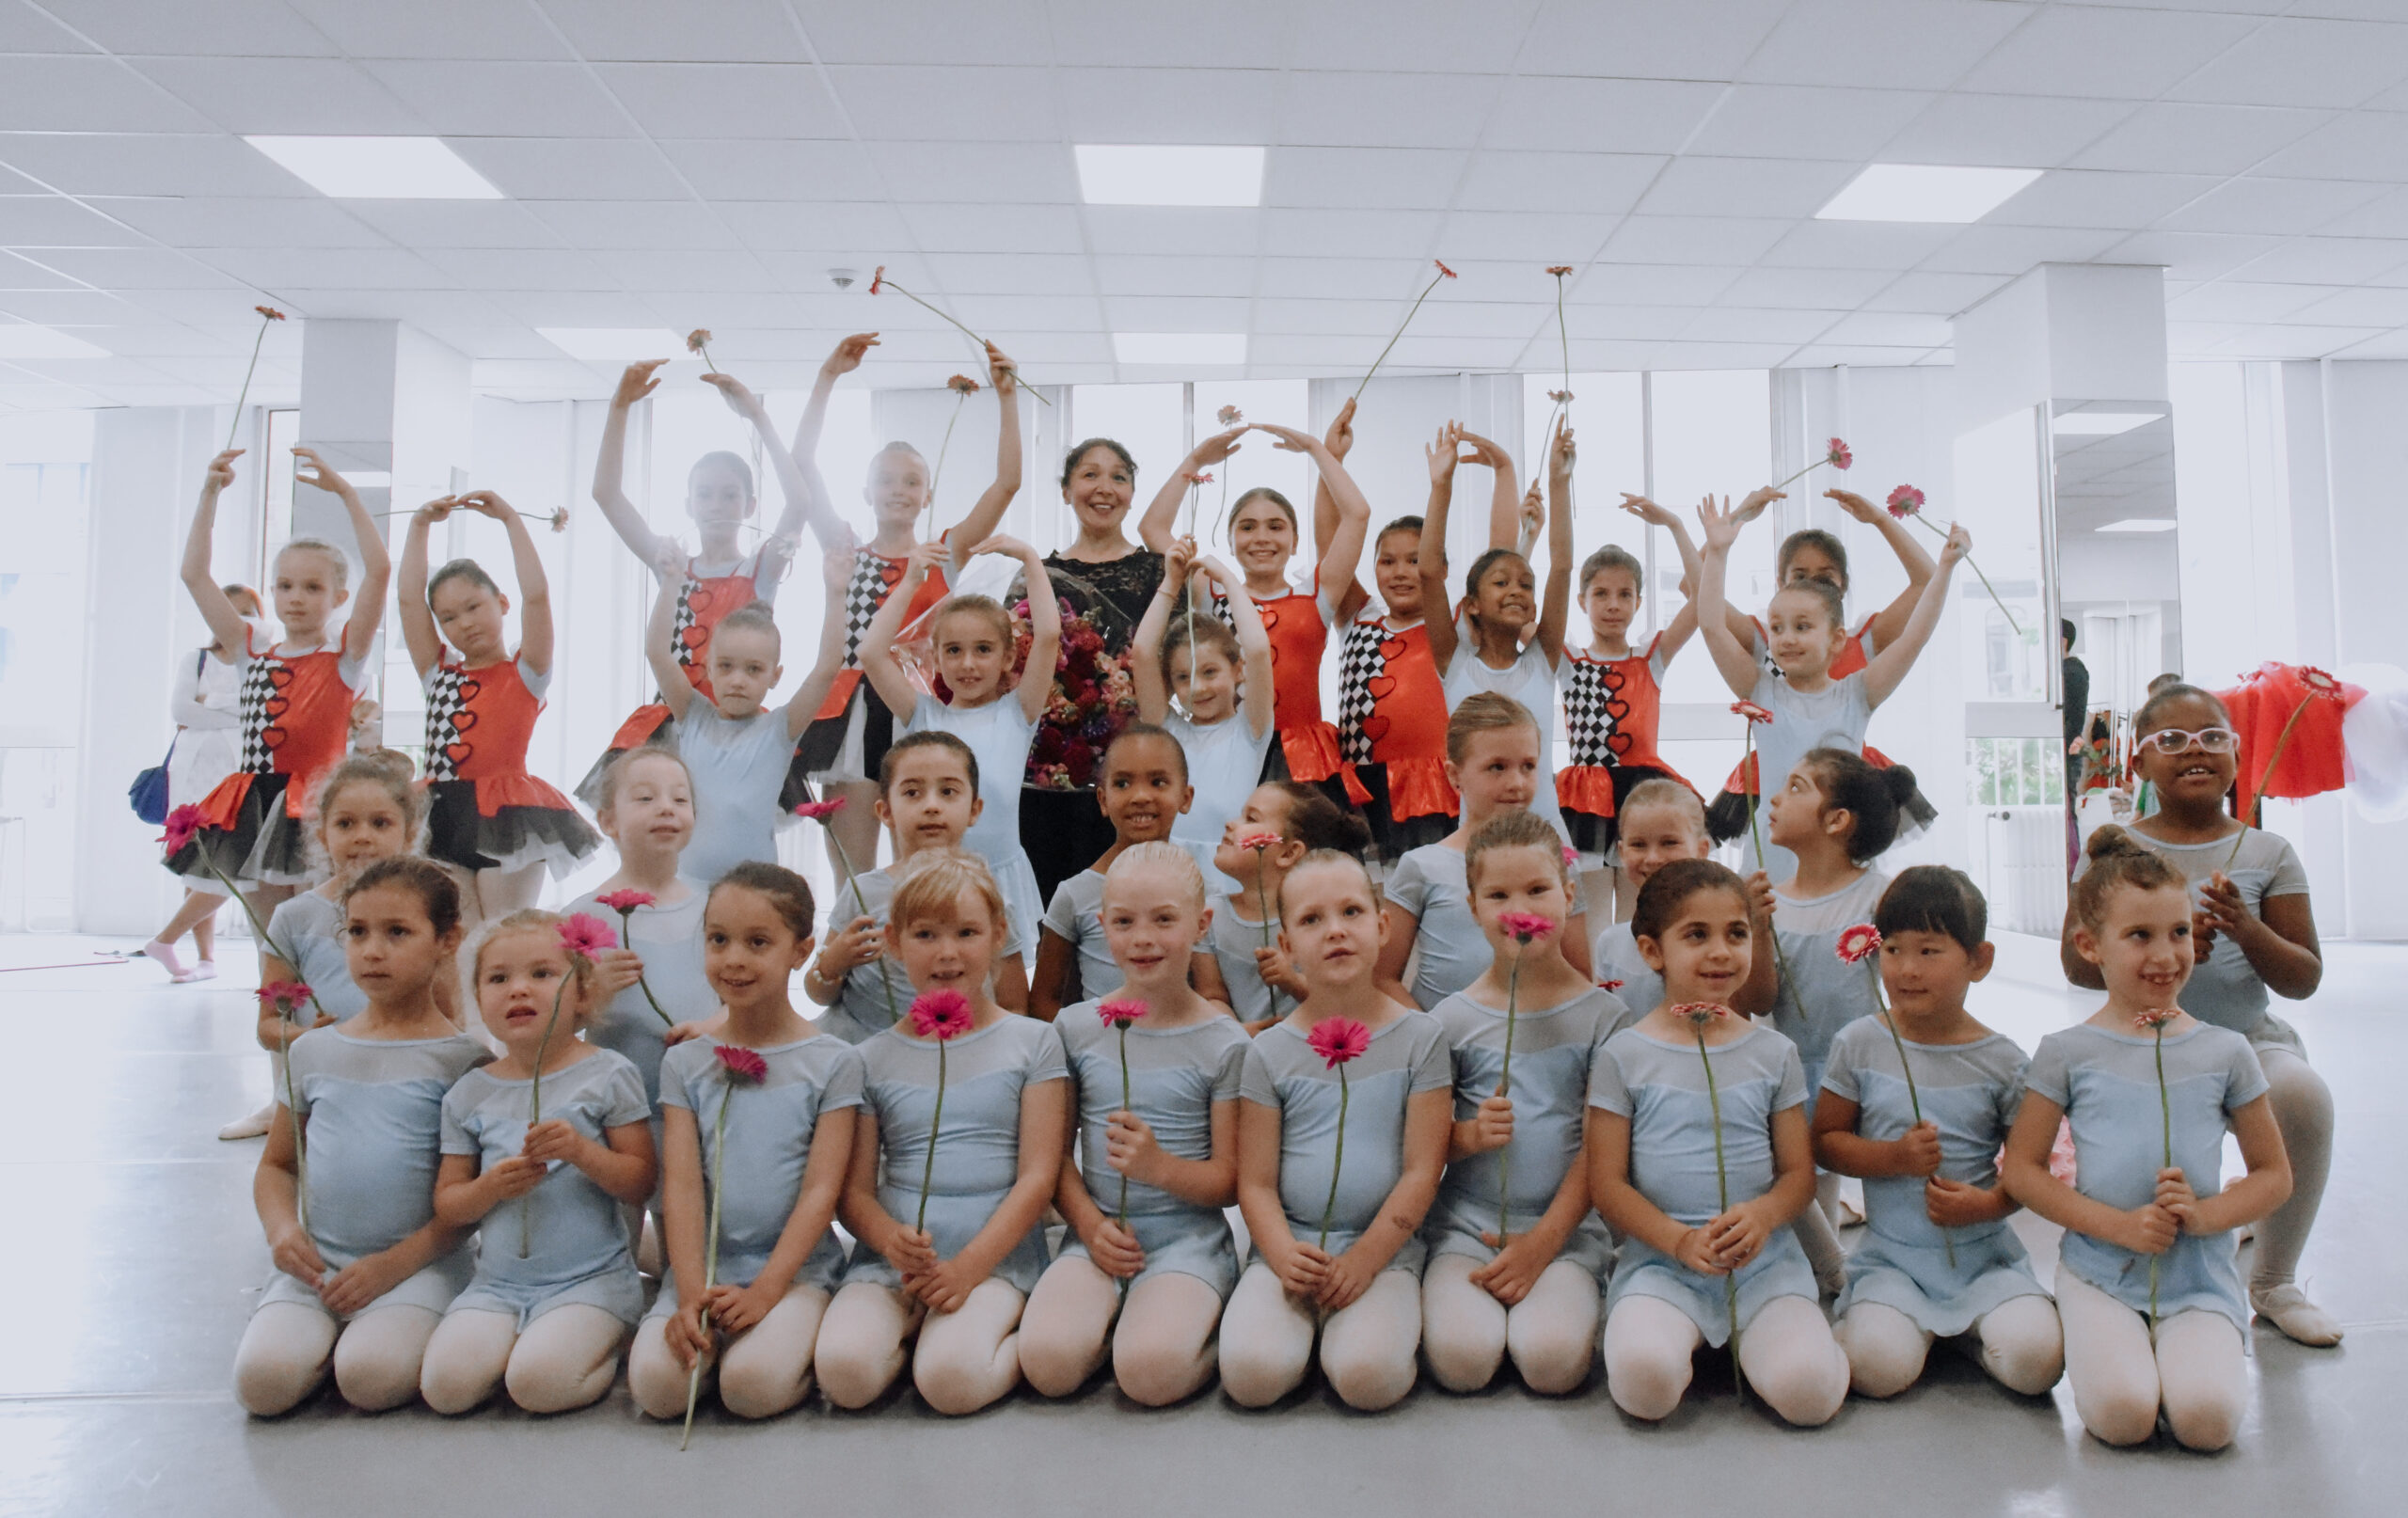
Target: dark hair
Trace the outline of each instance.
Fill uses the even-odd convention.
[[[1668,862],[1642,885],[1630,925],[1634,936],[1661,940],[1682,907],[1695,894],[1713,890],[1727,891],[1746,906],[1750,904],[1747,888],[1741,878],[1728,867],[1712,860],[1687,859]]]
[[[1609,569],[1618,569],[1629,573],[1643,595],[1644,588],[1644,571],[1641,562],[1627,550],[1617,545],[1608,544],[1592,552],[1579,566],[1576,581],[1578,594],[1584,595],[1593,577]]]
[[[2184,877],[2168,860],[2146,847],[2134,835],[2116,824],[2106,824],[2092,834],[2084,848],[2088,867],[2068,888],[2076,920],[2094,933],[2102,925],[2111,897],[2121,889],[2156,890],[2170,886],[2180,888],[2188,886]]]
[[[709,466],[723,467],[734,470],[742,482],[746,496],[750,498],[755,495],[754,478],[750,464],[741,456],[729,451],[713,451],[701,455],[689,468],[689,490],[690,496],[695,478]]]
[[[1249,501],[1267,498],[1287,517],[1293,532],[1301,533],[1298,515],[1291,502],[1280,492],[1268,486],[1255,486],[1244,491],[1231,503],[1224,526],[1224,538],[1228,541],[1233,533],[1235,518]]]
[[[710,887],[705,909],[721,890],[732,887],[752,891],[765,897],[797,941],[811,938],[816,915],[812,890],[802,876],[775,864],[753,860],[737,863]]]
[[[1187,759],[1183,747],[1175,735],[1163,726],[1141,720],[1131,720],[1124,725],[1105,746],[1098,767],[1099,775],[1108,768],[1113,751],[1125,742],[1143,738],[1158,738],[1169,744],[1179,758],[1179,767],[1183,783],[1189,777]]]
[[[1476,886],[1480,863],[1487,853],[1499,849],[1522,847],[1542,847],[1567,885],[1570,878],[1563,857],[1563,842],[1553,826],[1526,809],[1503,813],[1490,819],[1466,844],[1465,865],[1467,890]]]
[[[917,750],[932,748],[943,750],[960,760],[966,768],[974,800],[979,796],[980,774],[975,753],[965,741],[948,732],[927,729],[906,734],[893,741],[880,761],[878,782],[881,799],[891,792],[896,769],[904,756]]]
[[[1853,817],[1846,849],[1851,862],[1860,863],[1877,858],[1895,842],[1904,803],[1914,794],[1917,783],[1911,770],[1903,766],[1876,767],[1858,753],[1834,748],[1817,748],[1805,753],[1798,767],[1811,769],[1824,799],[1824,810],[1844,809]]]
[[[2152,690],[2134,714],[2132,730],[2135,737],[2151,731],[2165,707],[2194,698],[2209,704],[2226,724],[2231,721],[2229,710],[2219,697],[2210,691],[2178,680]]]
[[[1068,488],[1077,467],[1086,453],[1097,448],[1110,449],[1125,466],[1133,482],[1138,471],[1137,464],[1126,447],[1117,441],[1107,437],[1096,436],[1079,442],[1066,453],[1061,481],[1062,487]]]
[[[2183,683],[2182,676],[2177,672],[2165,672],[2152,677],[2147,686],[2147,694],[2152,696],[2168,687]]]
[[[1537,719],[1528,707],[1511,697],[1496,691],[1479,691],[1465,698],[1449,716],[1445,751],[1448,760],[1460,765],[1464,760],[1474,733],[1527,727],[1537,730]]]
[[[1844,595],[1839,589],[1823,580],[1808,577],[1782,584],[1774,592],[1775,596],[1793,592],[1810,594],[1820,603],[1834,628],[1844,633],[1846,629]]]
[[[1376,556],[1379,545],[1390,534],[1406,531],[1414,532],[1418,537],[1424,530],[1424,518],[1418,514],[1406,514],[1394,519],[1381,528],[1373,539],[1373,548]]]
[[[421,857],[405,855],[386,858],[372,862],[344,888],[341,902],[347,909],[351,899],[365,891],[388,884],[416,893],[436,933],[439,936],[452,931],[460,924],[461,903],[458,886],[441,867]]]
[[[2060,628],[2062,641],[2069,647],[2077,642],[2077,630],[2075,625],[2070,619],[2061,618]]]
[[[435,594],[449,579],[465,579],[498,597],[501,594],[499,587],[483,568],[471,559],[462,558],[450,561],[437,569],[427,582],[426,598],[429,609],[433,610]]]
[[[1370,845],[1370,831],[1362,818],[1342,809],[1316,786],[1293,781],[1269,783],[1287,799],[1287,814],[1279,830],[1284,838],[1305,844],[1308,851],[1333,850],[1359,855]]]
[[[632,767],[646,758],[661,758],[676,764],[686,775],[690,793],[692,785],[691,768],[675,749],[665,743],[647,742],[621,753],[611,760],[605,772],[601,794],[602,799],[595,812],[614,812],[619,794]]]
[[[1333,849],[1314,849],[1307,854],[1290,873],[1290,878],[1310,867],[1324,865],[1344,865],[1354,870],[1366,885],[1373,909],[1379,909],[1383,903],[1383,895],[1379,885],[1371,877],[1368,866],[1359,855]],[[1284,929],[1289,902],[1292,899],[1291,893],[1283,889],[1278,909],[1281,925]]]
[[[1971,955],[1987,940],[1988,912],[1985,898],[1965,873],[1941,864],[1914,865],[1901,872],[1885,890],[1875,910],[1874,925],[1885,940],[1898,933],[1915,931],[1936,933],[1951,939]]]
[[[1800,548],[1813,547],[1830,561],[1841,574],[1841,583],[1834,588],[1844,593],[1850,581],[1846,551],[1842,542],[1834,533],[1819,529],[1808,528],[1793,532],[1783,540],[1777,556],[1777,589],[1786,586],[1792,561]]]
[[[251,609],[249,615],[259,615],[265,609],[258,592],[249,586],[239,583],[230,583],[220,587],[222,593],[235,605],[239,613],[243,602],[247,601]]]
[[[782,651],[783,640],[774,619],[774,610],[768,602],[756,600],[725,614],[712,630],[713,640],[722,632],[733,629],[766,631]]]
[[[1201,616],[1193,618],[1173,618],[1163,641],[1159,656],[1163,681],[1167,687],[1172,681],[1172,658],[1177,652],[1189,651],[1192,679],[1196,656],[1192,650],[1196,646],[1208,647],[1221,653],[1232,665],[1243,666],[1242,647],[1233,629],[1216,616]]]
[[[1493,565],[1508,559],[1520,561],[1526,569],[1530,567],[1527,559],[1513,547],[1492,547],[1481,554],[1473,561],[1466,575],[1465,594],[1467,604],[1466,615],[1477,623],[1477,587]]]

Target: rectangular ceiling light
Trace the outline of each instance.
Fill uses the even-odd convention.
[[[2052,432],[2059,435],[2088,435],[2104,436],[2116,435],[2158,419],[2161,413],[2074,412],[2055,417],[2051,421]]]
[[[1074,150],[1083,199],[1087,204],[1214,207],[1252,207],[1261,205],[1265,150],[1259,146],[1182,146],[1077,144]]]
[[[0,359],[105,358],[111,356],[106,350],[77,337],[47,327],[27,324],[0,324]]]
[[[245,140],[329,198],[373,199],[500,199],[502,194],[438,138],[423,136],[331,136],[252,135]]]
[[[590,361],[630,361],[648,358],[682,359],[688,356],[684,339],[665,328],[621,328],[538,327],[537,333],[573,358]]]
[[[1817,219],[1962,224],[1974,222],[2040,177],[2039,169],[1871,164],[1816,213]]]
[[[2111,522],[2095,529],[2096,532],[2105,534],[2143,534],[2165,532],[2175,530],[2178,525],[2177,519],[2134,517]]]
[[[1244,334],[1196,333],[1115,333],[1113,339],[1117,361],[1125,365],[1168,366],[1240,366],[1245,362],[1247,340]]]

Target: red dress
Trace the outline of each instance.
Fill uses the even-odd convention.
[[[1316,593],[1293,593],[1256,604],[1269,640],[1273,665],[1275,728],[1287,780],[1316,784],[1343,774],[1348,799],[1359,807],[1371,797],[1342,762],[1337,728],[1322,717],[1320,672],[1328,640],[1328,629]]]
[[[1643,780],[1659,777],[1687,783],[1661,759],[1656,748],[1660,718],[1662,664],[1659,633],[1643,651],[1616,659],[1600,659],[1571,650],[1562,694],[1570,764],[1557,774],[1558,799],[1571,840],[1582,852],[1602,854],[1614,845],[1622,801]]]
[[[212,889],[220,888],[211,865],[238,884],[304,884],[314,877],[303,820],[316,783],[347,751],[351,710],[358,690],[343,677],[342,632],[312,653],[293,656],[254,647],[256,634],[247,632],[238,704],[242,727],[239,767],[199,801],[201,830],[166,862],[169,870]]]
[[[472,670],[453,661],[441,664],[426,676],[425,778],[431,794],[428,855],[464,869],[514,869],[541,861],[560,878],[599,846],[599,837],[556,789],[527,772],[526,757],[534,724],[544,706],[515,657]]]
[[[2367,694],[2362,687],[2339,683],[2332,697],[2316,697],[2302,684],[2299,667],[2268,661],[2245,676],[2238,688],[2215,693],[2226,707],[2241,740],[2233,803],[2238,813],[2261,792],[2265,798],[2303,799],[2344,788],[2350,777],[2342,729],[2347,711]],[[2243,814],[2242,820],[2257,826],[2257,819]]]
[[[1411,847],[1436,841],[1453,830],[1460,801],[1445,772],[1448,713],[1443,688],[1431,653],[1426,623],[1396,630],[1382,617],[1366,610],[1348,625],[1339,652],[1339,741],[1341,757],[1371,798],[1362,808],[1383,858],[1393,862]]]

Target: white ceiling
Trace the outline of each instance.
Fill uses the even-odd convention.
[[[959,335],[866,280],[879,263],[1006,346],[1039,383],[1164,377],[1112,362],[1111,331],[1244,331],[1254,376],[1337,375],[1368,364],[1441,257],[1455,268],[1390,359],[1401,370],[1548,370],[1560,361],[1549,264],[1566,263],[1575,370],[1947,362],[1948,318],[2042,260],[2163,263],[2176,357],[2408,357],[2408,0],[0,0],[0,316],[62,328],[112,356],[0,362],[0,407],[230,401],[266,300],[298,316],[401,317],[472,356],[481,391],[526,398],[605,393],[609,374],[561,356],[536,326],[711,327],[714,356],[766,388],[804,386],[836,335],[881,328],[876,384],[932,384],[969,365]],[[508,196],[498,202],[331,202],[251,149],[236,134],[438,134]],[[1268,144],[1266,203],[1257,210],[1088,207],[1077,204],[1072,141]],[[1972,227],[1814,222],[1811,213],[1866,162],[2040,166],[2042,179]],[[299,334],[271,332],[261,393],[295,393]],[[863,276],[839,293],[831,267]]]

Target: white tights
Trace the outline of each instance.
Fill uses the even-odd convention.
[[[504,1387],[515,1404],[529,1413],[550,1414],[584,1407],[603,1398],[613,1382],[628,1330],[618,1317],[589,1304],[569,1304],[543,1313],[519,1333],[515,1314],[469,1308],[447,1313],[426,1348],[420,1387],[428,1405],[445,1415],[470,1412]]]
[[[737,1416],[752,1419],[773,1416],[798,1405],[810,1391],[814,1352],[830,1297],[815,1287],[795,1285],[753,1327],[724,1344],[714,1357],[705,1359],[704,1385],[716,1383],[721,1406]],[[683,1417],[690,1368],[679,1363],[667,1342],[668,1319],[656,1317],[640,1325],[630,1352],[628,1372],[631,1396],[644,1415],[662,1420]]]
[[[2328,1086],[2305,1060],[2280,1045],[2258,1044],[2255,1048],[2270,1084],[2269,1095],[2291,1170],[2293,1188],[2283,1205],[2255,1226],[2255,1251],[2250,1287],[2261,1290],[2292,1283],[2319,1210],[2330,1170],[2335,1116],[2333,1099]]]
[[[2079,1415],[2091,1434],[2111,1445],[2138,1445],[2153,1435],[2161,1404],[2176,1438],[2187,1447],[2204,1451],[2221,1450],[2234,1439],[2245,1408],[2247,1388],[2242,1336],[2234,1324],[2221,1314],[2203,1310],[2181,1311],[2151,1326],[2145,1316],[2061,1268],[2056,1278],[2057,1304],[2065,1324],[2066,1368]]]
[[[1419,1283],[1406,1271],[1382,1271],[1356,1302],[1322,1319],[1316,1309],[1291,1297],[1269,1265],[1257,1261],[1243,1273],[1224,1315],[1218,1363],[1225,1391],[1242,1407],[1265,1408],[1298,1387],[1311,1360],[1318,1327],[1321,1368],[1340,1399],[1358,1411],[1378,1411],[1392,1406],[1409,1393],[1417,1379],[1421,1314]]]
[[[1792,1425],[1810,1427],[1829,1422],[1844,1402],[1848,1387],[1848,1362],[1833,1338],[1818,1304],[1797,1296],[1781,1296],[1765,1305],[1739,1336],[1737,1363],[1749,1389]],[[1626,1296],[1608,1316],[1602,1341],[1608,1393],[1621,1409],[1634,1417],[1655,1422],[1675,1411],[1691,1380],[1693,1354],[1703,1339],[1699,1328],[1677,1305],[1656,1297]]]
[[[1972,1332],[1982,1369],[2009,1389],[2025,1396],[2044,1395],[2059,1380],[2065,1362],[2064,1336],[2055,1305],[2046,1296],[2027,1295],[2009,1299],[1976,1320]],[[1854,1391],[1877,1399],[1893,1397],[1921,1378],[1934,1336],[1905,1314],[1881,1303],[1866,1302],[1854,1305],[1836,1325],[1836,1336],[1848,1359]]]
[[[1841,1210],[1841,1178],[1834,1174],[1817,1171],[1816,1202],[1803,1210],[1790,1226],[1806,1255],[1821,1294],[1834,1296],[1846,1287],[1846,1255],[1836,1230]]]
[[[976,1412],[1006,1395],[1021,1380],[1018,1328],[1025,1299],[1009,1282],[990,1276],[973,1289],[961,1309],[951,1313],[930,1314],[892,1288],[863,1281],[843,1286],[822,1320],[816,1358],[822,1387],[837,1407],[859,1410],[882,1396],[903,1368],[906,1343],[917,1326],[917,1344],[911,1355],[914,1386],[933,1410],[954,1416]]]
[[[1466,1254],[1434,1254],[1422,1281],[1423,1340],[1434,1377],[1449,1391],[1468,1392],[1483,1388],[1495,1378],[1509,1352],[1523,1381],[1535,1392],[1559,1396],[1576,1392],[1588,1378],[1594,1358],[1602,1300],[1595,1275],[1578,1264],[1559,1258],[1546,1267],[1523,1301],[1510,1308],[1470,1278],[1481,1263]]]
[[[364,1411],[385,1411],[404,1404],[419,1392],[421,1361],[441,1317],[426,1307],[397,1304],[369,1308],[342,1325],[328,1312],[302,1302],[276,1301],[264,1305],[250,1318],[235,1355],[236,1399],[252,1415],[275,1416],[293,1409],[318,1388],[331,1367],[338,1389],[348,1403]]]
[[[476,872],[475,880],[480,921],[496,922],[515,911],[535,907],[548,875],[547,863],[539,860],[512,870],[485,869]]]
[[[1156,1408],[1182,1400],[1201,1388],[1214,1373],[1213,1339],[1223,1305],[1212,1286],[1195,1276],[1164,1272],[1137,1282],[1122,1302],[1117,1283],[1083,1256],[1064,1255],[1046,1271],[1029,1299],[1021,1328],[1020,1364],[1032,1388],[1050,1398],[1074,1394],[1102,1366],[1108,1351],[1119,1390],[1138,1404]]]

